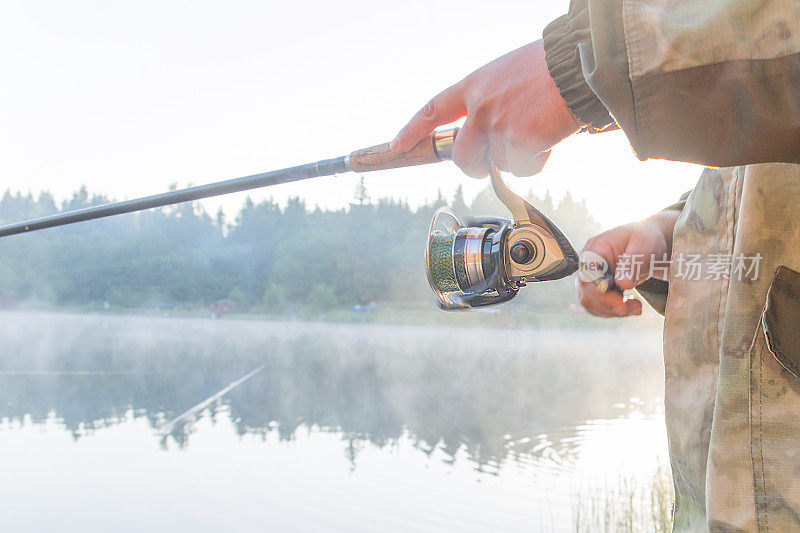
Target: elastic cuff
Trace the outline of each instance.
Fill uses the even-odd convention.
[[[581,42],[591,43],[591,37],[588,25],[588,12],[574,18],[568,14],[557,18],[546,27],[543,33],[543,41],[548,69],[568,106],[575,116],[586,125],[589,131],[601,131],[616,125],[614,119],[586,82],[583,74],[578,47]],[[585,28],[578,27],[583,18],[587,19]]]

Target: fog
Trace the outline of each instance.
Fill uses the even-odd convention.
[[[437,327],[323,324],[258,321],[227,321],[23,313],[6,313],[0,327],[0,417],[43,420],[54,412],[72,431],[104,421],[131,409],[146,414],[155,428],[263,364],[264,370],[226,395],[239,432],[258,432],[277,422],[281,437],[290,440],[299,425],[317,425],[385,445],[400,437],[406,427],[422,447],[443,441],[452,452],[464,443],[476,462],[505,458],[505,435],[528,436],[552,427],[613,414],[613,404],[625,403],[632,397],[654,400],[662,393],[663,373],[656,334],[645,331],[624,335],[611,331],[525,330]],[[188,446],[191,440],[182,428],[173,437]]]
[[[664,460],[662,395],[663,373],[658,329],[592,330],[332,324],[254,319],[226,320],[75,314],[5,312],[0,325],[0,433],[7,476],[0,483],[0,496],[16,509],[5,517],[20,532],[64,525],[52,515],[27,512],[36,501],[69,519],[65,530],[106,531],[163,530],[189,524],[194,531],[254,529],[253,514],[278,518],[282,531],[411,531],[482,531],[502,524],[502,531],[528,531],[534,518],[543,530],[571,529],[576,499],[594,501],[610,481],[629,476],[646,483]],[[321,506],[313,515],[285,513],[285,508],[305,508],[311,501]],[[635,502],[647,500],[649,492],[637,492]],[[220,504],[232,512],[221,515],[213,509]]]

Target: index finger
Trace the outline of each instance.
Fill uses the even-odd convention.
[[[459,82],[432,98],[411,120],[400,132],[390,145],[391,149],[396,153],[402,153],[408,151],[433,132],[437,126],[450,123],[466,115],[466,108],[464,100],[462,83]]]

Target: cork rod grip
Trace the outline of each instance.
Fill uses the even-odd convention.
[[[349,155],[349,166],[353,172],[366,172],[398,168],[435,163],[440,161],[434,148],[433,135],[425,139],[406,153],[397,154],[391,150],[388,143],[354,151]]]

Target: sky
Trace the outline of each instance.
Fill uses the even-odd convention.
[[[528,1],[390,2],[357,0],[333,2],[221,1],[39,1],[5,0],[0,23],[0,188],[34,193],[49,190],[61,201],[82,185],[120,200],[162,192],[172,185],[197,185],[348,154],[355,149],[388,141],[430,97],[496,57],[541,37],[544,25],[567,10],[568,0],[549,2]],[[622,132],[573,136],[556,147],[546,169],[538,177],[506,179],[517,192],[551,193],[557,200],[567,193],[585,201],[598,221],[608,227],[642,218],[673,202],[694,184],[702,169],[692,165],[662,161],[638,162]],[[463,175],[451,162],[437,165],[365,174],[371,198],[390,197],[418,205],[443,194],[449,198],[460,185],[468,201],[488,184]],[[292,196],[302,196],[310,207],[341,208],[353,201],[358,175],[350,174],[231,195],[202,202],[212,214],[222,205],[231,220],[248,194],[256,201],[270,197],[282,203]]]

